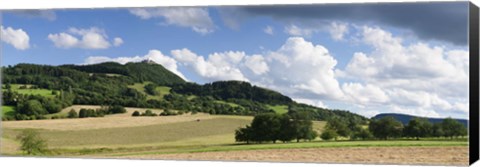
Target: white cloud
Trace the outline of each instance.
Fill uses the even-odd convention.
[[[303,99],[318,98],[323,97],[329,99],[338,98],[342,97],[342,92],[338,83],[334,75],[334,67],[337,62],[332,56],[330,56],[327,49],[320,45],[314,45],[300,37],[292,37],[287,40],[284,45],[277,50],[268,52],[263,54],[247,55],[243,52],[235,52],[231,51],[211,54],[205,58],[194,53],[187,49],[177,50],[172,51],[172,55],[180,64],[208,82],[220,80],[240,80],[249,81],[255,84],[279,91],[290,96],[300,97]]]
[[[365,86],[359,83],[343,83],[342,88],[345,94],[346,98],[345,100],[361,106],[363,106],[366,104],[383,104],[389,101],[389,98],[385,92],[380,88],[374,85],[369,85],[371,84],[365,85]]]
[[[215,27],[213,22],[209,15],[208,8],[186,7],[162,7],[160,8],[141,8],[131,9],[130,13],[139,17],[142,19],[163,18],[165,20],[164,24],[169,25],[174,25],[182,27],[189,27],[194,31],[201,34],[207,34],[213,32]]]
[[[337,70],[335,74],[341,74],[339,76],[355,80],[359,82],[351,85],[344,84],[342,88],[345,94],[358,103],[366,105],[382,104],[395,106],[390,108],[390,112],[398,112],[415,115],[436,117],[441,116],[450,116],[452,115],[463,116],[457,112],[468,112],[465,102],[468,98],[468,52],[461,50],[448,50],[443,47],[433,46],[420,42],[404,44],[403,39],[392,35],[391,33],[377,27],[359,27],[361,41],[374,49],[371,53],[356,52],[344,70]],[[376,88],[366,91],[361,95],[358,90],[366,87],[362,85],[375,85]]]
[[[63,32],[55,34],[49,34],[48,39],[53,42],[56,47],[61,48],[67,49],[72,48],[95,49],[105,49],[109,48],[112,44],[108,41],[108,37],[103,29],[100,29],[96,27],[92,27],[88,29],[84,29],[70,28],[67,32]],[[119,46],[123,41],[120,37],[116,37],[113,42],[115,46]]]
[[[285,27],[284,32],[292,36],[310,37],[312,34],[318,32],[318,30],[312,28],[302,27],[297,26],[297,25],[292,24],[290,25]]]
[[[29,39],[30,39],[28,34],[22,29],[14,29],[11,27],[4,28],[3,26],[0,26],[0,35],[1,41],[2,41],[13,46],[15,48],[21,50],[25,50],[29,48],[30,48]]]
[[[113,45],[117,47],[123,44],[124,42],[122,38],[116,37],[115,39],[114,37],[113,44]]]
[[[200,77],[209,82],[213,81],[222,80],[234,80],[249,81],[247,79],[239,68],[240,64],[243,60],[243,58],[247,55],[243,52],[237,52],[231,51],[219,53],[215,53],[208,55],[207,59],[194,53],[187,49],[183,49],[179,50],[172,50],[171,53],[176,60],[183,66],[195,73]]]
[[[274,27],[268,26],[263,29],[263,30],[266,34],[273,35],[274,33],[274,29],[272,28]]]
[[[341,23],[333,22],[331,24],[330,23],[329,32],[333,40],[334,39],[335,41],[339,41],[344,39],[344,35],[349,31],[347,23]]]
[[[167,69],[180,77],[184,79],[186,79],[184,75],[179,71],[178,70],[177,65],[177,61],[169,56],[163,55],[160,51],[156,50],[151,50],[145,55],[141,56],[123,57],[111,58],[102,56],[98,56],[88,57],[84,62],[84,64],[95,64],[105,62],[117,62],[123,64],[125,64],[131,62],[139,62],[145,60],[150,60],[162,65],[163,66]]]

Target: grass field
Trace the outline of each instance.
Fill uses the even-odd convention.
[[[144,86],[151,83],[152,82],[146,82],[142,83],[136,83],[133,85],[129,85],[129,87],[135,89],[140,92],[141,92],[146,95],[147,95],[147,99],[159,99],[159,100],[163,99],[163,95],[164,96],[171,93],[170,92],[171,88],[166,86],[160,86],[156,87],[156,91],[160,94],[156,96],[154,96],[150,95],[145,92]]]
[[[52,90],[44,89],[30,89],[30,88],[32,85],[13,84],[12,84],[11,85],[12,90],[17,92],[21,94],[35,95],[39,95],[49,97],[53,97],[56,95],[52,95]],[[28,88],[24,89],[20,89],[21,86],[25,86]],[[2,90],[6,90],[4,89],[2,88]]]
[[[15,107],[13,106],[2,106],[1,114],[2,118],[4,115],[14,116],[13,115],[15,111]]]
[[[279,114],[283,114],[288,112],[288,106],[284,105],[277,105],[271,106],[273,105],[267,105],[268,108],[273,110],[277,113]]]

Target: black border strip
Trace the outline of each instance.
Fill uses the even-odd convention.
[[[479,10],[477,6],[470,1],[469,8],[469,57],[470,61],[469,70],[470,80],[469,87],[469,105],[469,152],[470,156],[469,157],[470,165],[476,162],[479,158],[479,120],[479,107],[480,103],[479,98],[480,91],[479,90],[480,83],[479,82],[479,73],[480,69],[479,62],[479,15]]]

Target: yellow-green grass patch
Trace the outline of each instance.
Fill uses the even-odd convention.
[[[267,105],[268,108],[274,110],[275,112],[279,114],[283,114],[288,112],[288,106],[284,105],[272,105],[274,106],[270,105]]]
[[[152,83],[153,82],[146,82],[142,83],[135,83],[134,85],[130,85],[127,87],[132,88],[146,95],[148,100],[151,99],[162,100],[165,95],[170,94],[170,92],[171,88],[166,86],[160,86],[156,87],[156,91],[160,94],[154,96],[149,94],[145,92],[145,85]]]
[[[15,111],[15,107],[13,106],[2,106],[1,114],[2,118],[4,116],[13,116]]]
[[[46,89],[37,88],[39,89],[34,89],[30,88],[34,85],[22,84],[11,84],[11,89],[14,91],[20,93],[18,94],[35,95],[39,95],[47,97],[52,97],[56,96],[52,94],[52,90]],[[19,88],[23,86],[27,87],[22,89]],[[6,91],[6,89],[2,88],[3,91]]]

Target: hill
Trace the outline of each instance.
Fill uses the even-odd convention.
[[[115,106],[164,109],[186,112],[200,112],[212,114],[233,115],[255,115],[260,113],[277,112],[273,109],[282,109],[282,113],[298,111],[304,111],[309,113],[317,120],[327,120],[335,116],[341,117],[357,122],[365,122],[368,118],[343,110],[334,110],[297,103],[287,96],[275,91],[253,85],[247,82],[237,81],[219,81],[202,85],[195,83],[186,82],[181,78],[160,65],[148,61],[136,63],[128,63],[124,65],[112,62],[88,65],[66,65],[56,66],[29,64],[20,64],[2,68],[3,84],[9,85],[10,89],[4,89],[3,105],[30,107],[37,108],[41,105],[39,110],[33,113],[29,111],[17,112],[14,119],[45,119],[44,115],[57,113],[63,108],[73,105],[94,105]],[[50,90],[49,96],[43,95],[23,94],[12,87],[19,84],[30,85],[39,90]]]
[[[371,118],[374,119],[379,119],[390,116],[393,117],[404,124],[408,124],[408,123],[411,119],[418,118],[424,118],[428,120],[429,122],[434,123],[438,123],[443,121],[445,119],[441,118],[436,118],[422,117],[410,115],[405,114],[391,113],[382,113],[384,114],[379,114]],[[468,120],[464,119],[454,119],[456,120],[463,124],[466,127],[468,127]]]
[[[60,67],[69,68],[84,72],[91,73],[117,74],[127,76],[133,78],[137,82],[150,81],[159,85],[169,85],[182,83],[186,82],[183,79],[166,69],[162,65],[145,61],[147,62],[133,63],[128,63],[124,65],[117,63],[113,62],[109,62],[97,64],[87,65],[64,65]]]

